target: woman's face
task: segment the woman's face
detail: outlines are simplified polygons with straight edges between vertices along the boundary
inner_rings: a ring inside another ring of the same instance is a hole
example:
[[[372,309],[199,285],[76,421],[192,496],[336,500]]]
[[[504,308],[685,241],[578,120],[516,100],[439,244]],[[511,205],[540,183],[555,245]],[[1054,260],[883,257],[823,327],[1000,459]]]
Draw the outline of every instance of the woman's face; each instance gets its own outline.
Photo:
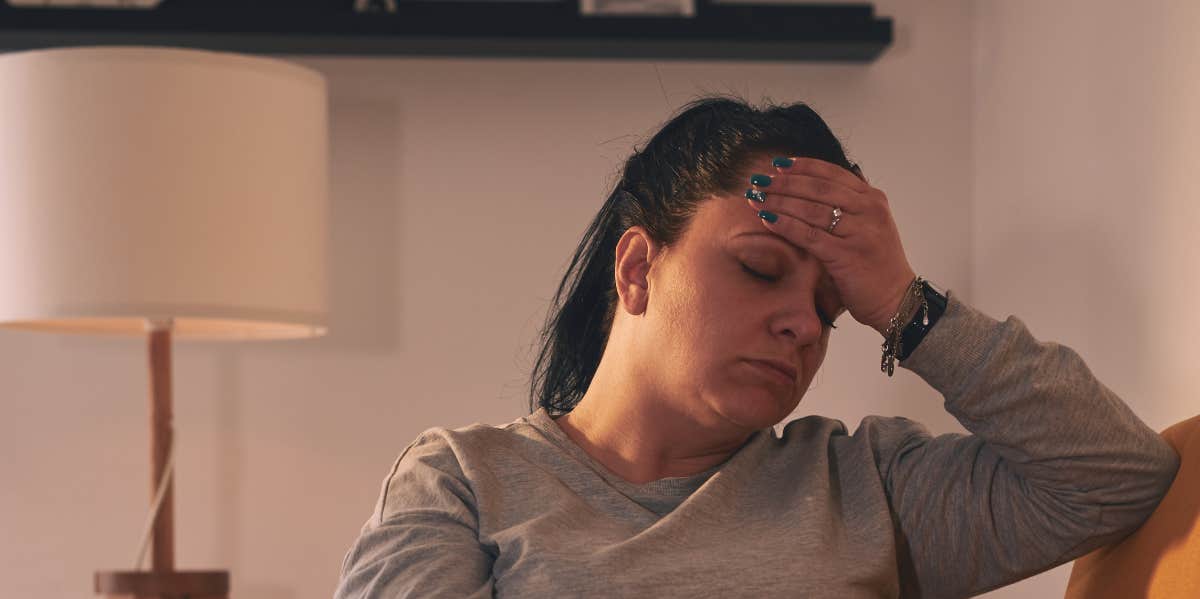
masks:
[[[766,229],[742,195],[720,194],[702,202],[687,231],[659,259],[648,273],[649,291],[646,315],[653,345],[642,354],[660,380],[662,396],[688,404],[674,407],[710,427],[737,425],[753,431],[779,423],[795,409],[824,359],[830,332],[817,311],[832,320],[844,310],[832,283],[820,262],[800,248]],[[778,360],[791,365],[798,373],[793,381],[752,364],[751,360]],[[774,279],[768,281],[746,269]],[[769,168],[769,156],[760,168]]]

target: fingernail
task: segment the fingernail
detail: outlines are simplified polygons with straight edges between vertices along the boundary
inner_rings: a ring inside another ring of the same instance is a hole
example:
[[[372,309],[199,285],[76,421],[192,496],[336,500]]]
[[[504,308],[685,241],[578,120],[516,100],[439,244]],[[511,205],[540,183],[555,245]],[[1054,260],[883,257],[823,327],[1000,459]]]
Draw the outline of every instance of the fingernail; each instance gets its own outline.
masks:
[[[777,167],[784,168],[792,166],[794,162],[792,159],[785,157],[777,157],[773,159],[773,165]]]
[[[778,219],[777,215],[771,212],[763,210],[764,211],[759,211],[758,216],[764,220],[770,223],[774,224]]]
[[[758,190],[752,189],[747,189],[745,194],[746,198],[762,203],[765,202],[766,196],[765,192]]]
[[[761,174],[753,174],[750,179],[751,184],[763,187],[769,186],[771,182],[771,178],[769,176]]]

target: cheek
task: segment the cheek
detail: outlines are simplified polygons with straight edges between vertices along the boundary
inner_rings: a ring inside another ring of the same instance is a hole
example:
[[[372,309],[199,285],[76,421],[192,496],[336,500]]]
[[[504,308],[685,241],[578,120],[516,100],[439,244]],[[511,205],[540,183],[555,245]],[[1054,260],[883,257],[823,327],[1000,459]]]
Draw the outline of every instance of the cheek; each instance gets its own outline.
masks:
[[[830,336],[830,332],[827,328],[821,337],[821,342],[805,349],[805,354],[802,359],[806,362],[807,375],[810,381],[815,376],[815,372],[820,368],[826,355]]]
[[[678,368],[693,360],[692,354],[700,351],[711,320],[705,310],[703,296],[690,286],[676,285],[668,289],[660,288],[658,294],[652,294],[650,309],[652,313],[653,331],[650,341],[662,353],[651,358],[664,359],[674,363]]]
[[[746,336],[747,324],[742,317],[751,299],[745,292],[748,286],[736,286],[734,282],[710,272],[717,265],[711,265],[702,271],[673,272],[671,277],[659,280],[658,294],[652,292],[651,309],[656,311],[654,329],[661,352],[648,358],[658,361],[665,361],[675,372],[684,372],[695,381],[727,368],[736,358],[734,350]]]
[[[731,317],[736,315],[739,299],[733,296],[730,289],[720,281],[708,276],[698,277],[693,272],[693,276],[679,279],[671,282],[672,286],[663,303],[663,325],[669,329],[665,332],[681,337],[699,339],[722,334],[720,330],[731,328]]]
[[[708,387],[719,383],[737,357],[734,351],[744,334],[744,326],[721,298],[705,290],[689,289],[680,293],[664,306],[660,321],[656,327],[656,333],[662,341],[662,353],[651,358],[662,363],[667,372],[674,373],[682,379],[675,382],[683,385]]]

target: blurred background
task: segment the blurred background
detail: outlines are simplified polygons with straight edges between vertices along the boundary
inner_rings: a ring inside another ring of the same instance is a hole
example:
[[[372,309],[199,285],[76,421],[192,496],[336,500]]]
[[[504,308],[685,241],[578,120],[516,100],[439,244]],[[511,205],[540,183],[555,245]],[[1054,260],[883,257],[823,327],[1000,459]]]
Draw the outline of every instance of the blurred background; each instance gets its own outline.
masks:
[[[1200,158],[1199,4],[1193,2],[880,0],[875,11],[895,20],[894,41],[876,61],[861,63],[277,55],[320,71],[329,79],[331,143],[330,334],[320,339],[240,344],[178,343],[174,351],[176,554],[180,569],[231,569],[233,597],[312,599],[331,596],[344,555],[371,511],[387,469],[406,445],[427,427],[507,423],[529,412],[529,379],[549,301],[573,251],[630,153],[686,102],[703,93],[734,93],[750,101],[807,102],[827,121],[873,185],[888,195],[913,268],[997,319],[1016,314],[1039,339],[1057,341],[1078,350],[1096,375],[1156,431],[1196,414],[1200,370],[1189,364],[1200,315],[1195,309],[1200,183],[1191,170]],[[4,331],[0,333],[0,576],[13,597],[90,597],[93,570],[128,568],[147,510],[147,395],[144,341]],[[866,414],[907,415],[938,433],[965,431],[943,408],[940,396],[906,369],[890,379],[878,372],[880,336],[844,317],[822,370],[793,417],[816,413],[844,421],[852,432]],[[1062,597],[1069,564],[985,595],[991,598]]]

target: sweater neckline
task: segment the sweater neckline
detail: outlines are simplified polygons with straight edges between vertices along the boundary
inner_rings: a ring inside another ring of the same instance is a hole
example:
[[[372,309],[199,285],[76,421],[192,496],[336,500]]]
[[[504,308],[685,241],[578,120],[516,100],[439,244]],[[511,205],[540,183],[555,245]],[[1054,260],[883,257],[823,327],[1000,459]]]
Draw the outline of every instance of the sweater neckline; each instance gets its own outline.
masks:
[[[622,478],[594,459],[570,438],[554,419],[550,416],[545,407],[540,408],[525,419],[574,458],[586,465],[607,481],[624,492],[640,496],[666,495],[671,496],[686,496],[694,492],[712,476],[757,441],[764,437],[762,430],[754,432],[741,447],[725,460],[699,473],[680,477],[666,477],[640,484],[633,483]]]

